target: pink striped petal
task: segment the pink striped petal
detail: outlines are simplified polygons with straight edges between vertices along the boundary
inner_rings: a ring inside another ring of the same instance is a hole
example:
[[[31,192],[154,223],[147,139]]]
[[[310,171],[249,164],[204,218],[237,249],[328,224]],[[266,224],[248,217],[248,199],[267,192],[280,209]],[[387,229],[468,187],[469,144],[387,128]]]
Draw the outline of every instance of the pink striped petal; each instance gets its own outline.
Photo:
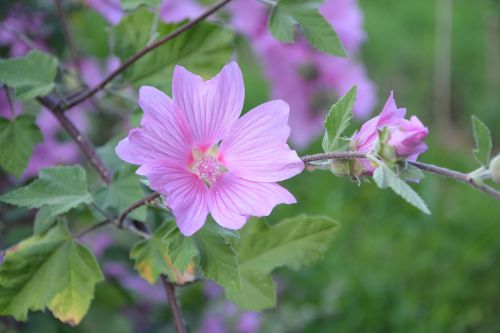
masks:
[[[195,145],[203,149],[207,149],[221,139],[226,133],[231,126],[238,118],[242,109],[244,98],[244,86],[241,71],[236,63],[232,62],[224,67],[217,76],[207,81],[180,66],[176,66],[174,72],[172,86],[173,96],[174,102],[184,113],[191,129]]]
[[[138,169],[137,173],[146,176],[150,181],[150,187],[156,191],[167,196],[166,203],[171,209],[176,218],[176,222],[182,234],[186,236],[190,236],[200,229],[204,225],[208,212],[207,198],[208,196],[208,189],[204,183],[198,179],[198,177],[185,168],[174,164],[167,160],[158,160],[143,165]]]
[[[128,137],[122,140],[117,146],[116,151],[120,158],[130,163],[137,164],[143,164],[158,159],[163,159],[168,158],[181,164],[187,163],[191,153],[191,135],[186,121],[183,114],[174,106],[170,98],[158,89],[152,87],[142,86],[139,92],[139,105],[143,109],[144,113],[141,123],[142,129],[132,129]]]
[[[260,105],[243,116],[233,125],[221,144],[218,157],[225,167],[239,177],[249,180],[263,182],[272,182],[285,180],[303,171],[304,164],[294,151],[290,149],[286,143],[290,133],[290,129],[287,124],[289,111],[288,103],[277,100]]]
[[[297,203],[292,194],[278,184],[272,183],[268,183],[254,182],[240,178],[229,172],[220,176],[220,177],[209,190],[208,205],[211,214],[215,221],[223,227],[230,229],[239,229],[246,223],[248,216],[268,216],[276,205],[283,203],[288,204]]]

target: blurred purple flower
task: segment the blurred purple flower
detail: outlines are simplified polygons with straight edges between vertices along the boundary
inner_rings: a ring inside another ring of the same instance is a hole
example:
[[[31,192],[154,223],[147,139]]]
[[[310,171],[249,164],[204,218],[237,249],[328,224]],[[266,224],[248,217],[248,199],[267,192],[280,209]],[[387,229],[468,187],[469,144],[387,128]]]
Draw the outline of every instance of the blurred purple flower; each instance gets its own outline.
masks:
[[[259,333],[262,320],[262,315],[261,313],[251,312],[244,312],[239,319],[236,330],[239,333]]]
[[[219,316],[213,314],[209,314],[204,316],[202,320],[200,329],[199,333],[224,333],[228,332],[225,325],[223,318]]]
[[[160,16],[162,20],[168,23],[174,23],[179,22],[186,19],[191,19],[197,16],[202,13],[203,7],[195,1],[191,0],[164,0],[160,7]]]
[[[271,83],[271,98],[282,99],[289,103],[291,109],[289,122],[291,129],[291,139],[299,147],[303,148],[322,132],[322,124],[326,112],[336,99],[344,94],[354,85],[358,85],[358,95],[354,111],[355,117],[365,118],[371,111],[376,101],[375,87],[367,76],[364,66],[352,58],[338,58],[315,50],[300,36],[297,42],[290,44],[281,43],[272,37],[267,28],[268,8],[262,3],[237,0],[228,6],[232,17],[231,21],[238,31],[249,37],[256,54],[261,60],[265,74]],[[355,54],[366,37],[362,27],[362,14],[355,0],[327,0],[320,8],[320,12],[335,29],[349,51]]]
[[[115,25],[119,23],[121,19],[124,15],[124,10],[122,9],[120,0],[85,0],[86,4],[93,9],[103,16],[110,24]]]
[[[378,131],[387,128],[389,132],[388,144],[395,148],[397,156],[413,161],[417,159],[419,154],[427,150],[427,145],[422,141],[428,135],[428,130],[416,116],[412,116],[409,120],[405,119],[406,108],[397,108],[392,91],[382,111],[379,115],[371,119],[362,125],[361,129],[353,136],[352,140],[356,146],[356,150],[362,152],[373,152],[379,136]],[[362,164],[368,172],[372,172],[375,167],[369,160],[362,160]]]
[[[40,49],[46,50],[46,46],[44,41],[48,36],[47,30],[45,29],[43,24],[44,16],[42,13],[35,13],[26,11],[22,6],[17,4],[12,6],[6,16],[0,23],[0,47],[6,47],[10,56],[15,57],[24,55],[30,51],[35,46]]]
[[[145,300],[154,303],[165,303],[165,294],[161,284],[151,285],[143,279],[135,272],[130,272],[122,263],[116,262],[109,262],[104,265],[104,272],[106,276],[114,278],[124,287],[132,291]]]

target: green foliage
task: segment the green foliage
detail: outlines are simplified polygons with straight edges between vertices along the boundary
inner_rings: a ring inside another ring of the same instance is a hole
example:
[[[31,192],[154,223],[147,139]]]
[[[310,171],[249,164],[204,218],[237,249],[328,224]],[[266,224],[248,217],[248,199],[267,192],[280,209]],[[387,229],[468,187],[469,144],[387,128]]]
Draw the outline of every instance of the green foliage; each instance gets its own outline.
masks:
[[[38,96],[42,96],[46,95],[53,90],[55,77],[57,72],[57,66],[58,62],[56,58],[46,53],[38,51],[31,51],[24,57],[9,59],[0,59],[0,82],[4,83],[8,86],[15,89],[17,98],[26,99],[30,99]]]
[[[170,80],[175,65],[183,65],[192,71],[205,76],[210,76],[216,73],[225,63],[229,61],[232,53],[232,45],[234,36],[232,32],[212,23],[200,23],[188,31],[161,46],[139,60],[124,72],[124,77],[136,87],[146,84],[156,86],[165,90]],[[154,14],[144,9],[140,9],[123,18],[121,22],[110,31],[113,41],[113,52],[123,61],[145,47],[153,41],[165,36],[180,26],[179,24],[167,24],[160,22],[155,22]],[[152,29],[154,24],[157,29]]]
[[[227,290],[230,289],[240,290],[240,276],[238,260],[238,256],[232,245],[224,235],[219,230],[217,226],[210,224],[206,224],[203,228],[194,235],[196,241],[198,246],[200,257],[200,267],[206,277],[216,282]]]
[[[276,299],[275,292],[275,287],[270,274],[275,268],[286,266],[296,270],[320,259],[327,250],[338,227],[338,223],[326,217],[301,215],[294,218],[286,219],[269,228],[260,221],[249,222],[255,225],[247,225],[241,233],[240,239],[236,246],[239,257],[241,280],[241,286],[239,290],[234,288],[226,289],[227,296],[236,304],[243,308],[256,311],[275,306]]]
[[[133,10],[140,6],[157,7],[160,5],[161,1],[159,0],[121,0],[121,4],[123,9],[128,10]]]
[[[96,202],[100,208],[107,210],[111,210],[113,214],[118,214],[134,203],[143,198],[145,194],[142,190],[140,185],[139,178],[135,173],[133,168],[129,166],[125,166],[114,174],[111,184],[105,186],[98,190],[94,197]],[[147,209],[145,205],[131,212],[129,216],[134,219],[141,221],[146,221]]]
[[[23,241],[7,251],[4,262],[0,267],[0,315],[12,315],[18,320],[26,320],[28,311],[43,310],[46,306],[60,320],[71,325],[77,325],[89,309],[90,303],[93,297],[95,284],[103,280],[103,276],[97,263],[91,252],[73,239],[62,223],[43,235],[36,235]]]
[[[427,206],[420,196],[404,181],[399,177],[388,167],[384,163],[380,163],[376,170],[374,171],[373,178],[379,188],[383,189],[389,187],[397,194],[414,206],[426,214],[431,214]]]
[[[45,206],[38,210],[35,218],[34,225],[34,231],[33,229],[34,234],[40,234],[44,233],[52,227],[56,222],[57,218],[56,214],[53,213],[52,209],[53,208],[49,206]]]
[[[106,31],[108,24],[104,18],[95,11],[89,9],[79,11],[70,16],[71,22],[70,22],[73,33],[73,36],[79,52],[95,56],[99,58],[106,58],[109,54],[110,50],[109,46],[108,37]]]
[[[193,280],[192,269],[188,269],[188,264],[182,270],[174,265],[170,256],[167,242],[163,240],[163,236],[171,230],[173,223],[165,223],[155,231],[150,239],[143,240],[135,244],[131,250],[130,257],[135,260],[135,267],[139,274],[143,278],[151,284],[155,284],[161,274],[168,276],[169,280],[180,284]]]
[[[354,86],[341,98],[333,105],[328,113],[324,122],[324,127],[326,131],[323,138],[322,145],[324,152],[330,152],[338,150],[345,150],[349,141],[345,139],[342,136],[344,132],[348,127],[352,118],[352,109],[355,103],[357,91],[357,87]]]
[[[164,231],[166,233],[162,236],[162,240],[167,244],[169,254],[171,259],[174,266],[181,271],[183,271],[188,268],[189,265],[193,263],[194,259],[199,254],[196,242],[194,237],[186,237],[181,234],[179,230],[175,225],[175,223],[169,223],[169,229]]]
[[[295,41],[295,28],[297,25],[311,45],[320,50],[333,55],[340,56],[346,56],[345,51],[338,36],[326,19],[320,14],[318,8],[321,3],[317,1],[287,0],[280,0],[277,4],[273,6],[269,20],[269,28],[273,36],[280,41],[289,43]]]
[[[87,204],[92,202],[92,197],[87,191],[86,174],[82,167],[78,166],[60,166],[41,170],[38,178],[26,186],[17,189],[0,197],[0,201],[14,205],[29,208],[39,208],[43,206],[48,206],[54,215],[62,214],[75,207],[83,203]]]
[[[491,152],[492,148],[492,142],[490,130],[488,128],[480,119],[475,116],[472,116],[473,131],[475,143],[474,156],[478,163],[479,163],[484,167],[488,167]]]
[[[38,128],[35,124],[35,118],[28,115],[23,115],[11,120],[0,118],[0,166],[8,172],[18,177],[21,176],[29,161],[33,152],[35,145],[42,141],[42,136]]]

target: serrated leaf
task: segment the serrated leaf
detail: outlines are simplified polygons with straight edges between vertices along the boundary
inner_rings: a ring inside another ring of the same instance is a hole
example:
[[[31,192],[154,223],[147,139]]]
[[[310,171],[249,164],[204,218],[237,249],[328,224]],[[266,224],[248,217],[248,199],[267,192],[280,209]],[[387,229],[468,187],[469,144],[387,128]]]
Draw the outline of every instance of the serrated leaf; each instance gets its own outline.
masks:
[[[0,268],[0,314],[12,316],[18,320],[26,320],[28,311],[42,310],[47,307],[51,310],[55,317],[68,324],[75,325],[79,323],[88,310],[94,293],[95,284],[103,280],[101,271],[92,253],[85,247],[75,241],[63,226],[59,225],[42,236],[36,235],[20,243],[7,251],[4,261]]]
[[[421,197],[405,182],[401,179],[391,170],[382,163],[374,172],[373,177],[374,180],[378,186],[378,187],[383,189],[389,187],[397,194],[414,206],[426,214],[431,214],[427,206]]]
[[[474,157],[483,167],[487,168],[489,163],[490,156],[492,148],[492,143],[491,134],[489,129],[480,119],[475,116],[472,116],[473,132],[475,142]]]
[[[43,140],[42,136],[38,128],[35,124],[35,117],[27,115],[22,115],[13,120],[11,120],[0,118],[0,164],[3,169],[19,178],[26,168],[36,145]]]
[[[231,289],[240,290],[240,274],[238,260],[238,255],[230,242],[214,228],[209,225],[207,225],[194,235],[197,243],[200,255],[200,267],[206,277],[214,281],[226,289]]]
[[[129,166],[125,166],[116,172],[111,183],[99,189],[95,195],[95,200],[99,207],[105,210],[108,210],[117,215],[131,205],[144,197],[144,193],[140,184],[139,178],[135,173],[133,168]],[[147,209],[145,205],[136,209],[128,215],[132,218],[141,221],[146,221]]]
[[[326,217],[318,217],[303,215],[285,220],[271,227],[254,226],[258,224],[264,224],[260,221],[250,222],[242,231],[237,248],[239,257],[241,278],[241,290],[226,289],[227,297],[236,304],[245,309],[256,311],[275,306],[275,286],[269,274],[277,267],[285,266],[296,269],[320,259],[326,252],[338,227],[338,223]]]
[[[60,166],[41,170],[38,178],[28,185],[15,190],[0,197],[0,201],[11,204],[31,209],[46,206],[50,207],[54,215],[61,214],[81,204],[87,204],[92,202],[92,197],[87,191],[86,175],[84,170],[79,166]]]
[[[219,71],[222,66],[230,60],[232,53],[233,32],[215,24],[203,22],[148,54],[140,59],[124,72],[124,77],[136,87],[147,84],[165,90],[172,75],[174,66],[178,64],[186,67],[192,71],[209,78]],[[114,42],[113,52],[123,61],[148,45],[151,38],[151,28],[154,21],[154,14],[142,8],[124,17],[118,25],[112,28],[111,34]],[[156,34],[158,39],[177,29],[181,24],[166,24],[158,21]]]
[[[141,277],[151,284],[155,284],[159,277],[163,274],[168,276],[169,280],[179,284],[189,282],[194,280],[194,266],[192,262],[182,270],[175,267],[168,251],[168,243],[163,240],[163,236],[170,230],[172,223],[166,223],[155,231],[150,239],[143,240],[135,244],[131,250],[130,257],[136,261],[134,266],[139,273]]]
[[[56,58],[46,53],[39,51],[31,51],[24,57],[8,59],[0,59],[0,82],[4,83],[15,90],[17,98],[28,99],[46,95],[54,89],[54,82],[57,72],[57,66],[58,62]]]
[[[324,152],[330,152],[345,149],[348,141],[343,140],[342,136],[344,132],[348,127],[352,118],[352,110],[356,101],[357,87],[354,86],[341,98],[334,104],[333,104],[328,113],[324,122],[325,134],[323,138],[322,145]]]
[[[339,37],[333,28],[323,16],[319,12],[320,1],[284,0],[280,0],[273,8],[269,20],[269,28],[272,35],[277,39],[283,42],[293,42],[295,38],[295,29],[297,25],[312,46],[324,52],[338,56],[345,56],[346,54]]]

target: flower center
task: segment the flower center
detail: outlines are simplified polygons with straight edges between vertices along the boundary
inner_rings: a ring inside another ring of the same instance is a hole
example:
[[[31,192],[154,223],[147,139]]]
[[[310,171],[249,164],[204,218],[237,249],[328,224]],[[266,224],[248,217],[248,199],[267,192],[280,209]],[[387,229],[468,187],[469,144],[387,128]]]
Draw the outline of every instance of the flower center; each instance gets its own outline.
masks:
[[[220,175],[224,170],[223,166],[217,161],[216,157],[209,155],[203,155],[196,159],[192,166],[192,172],[198,176],[200,180],[204,181],[208,186],[212,185],[216,181]]]

